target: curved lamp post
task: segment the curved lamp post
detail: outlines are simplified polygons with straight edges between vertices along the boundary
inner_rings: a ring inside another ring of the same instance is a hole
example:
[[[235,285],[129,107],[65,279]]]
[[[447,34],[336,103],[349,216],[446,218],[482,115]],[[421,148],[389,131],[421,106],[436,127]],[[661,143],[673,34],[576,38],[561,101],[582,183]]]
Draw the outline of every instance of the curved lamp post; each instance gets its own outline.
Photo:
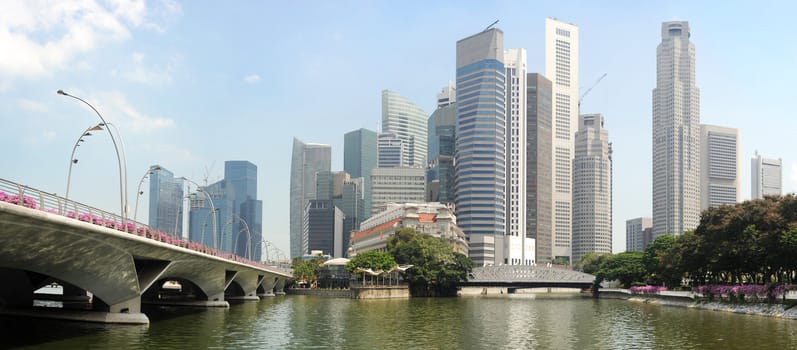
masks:
[[[211,197],[209,193],[201,186],[192,180],[185,177],[181,177],[177,179],[181,179],[197,186],[197,191],[204,193],[210,203],[211,207],[211,213],[215,214],[212,217],[213,225],[213,231],[212,229],[213,237],[213,248],[218,249],[217,245],[216,218],[216,214],[215,216],[216,209]]]
[[[122,223],[124,225],[127,215],[127,200],[125,192],[126,190],[126,185],[122,182],[126,182],[126,175],[123,171],[122,158],[120,154],[116,139],[110,129],[111,128],[106,128],[111,138],[117,156],[119,175],[120,196],[120,200]],[[102,122],[101,126],[108,125],[106,121],[96,108],[84,100],[76,96],[71,95],[61,90],[57,90],[58,94],[70,97],[82,102],[91,108],[98,116]]]
[[[65,202],[68,201],[71,179],[72,166],[78,162],[78,161],[75,157],[76,150],[80,143],[85,141],[83,137],[92,136],[91,130],[92,131],[104,130],[99,124],[87,128],[76,141],[71,154],[70,159],[68,171],[66,191],[65,198]]]
[[[158,171],[162,169],[158,166],[151,166],[147,171],[142,177],[138,185],[136,197],[136,198],[133,221],[136,222],[137,220],[137,212],[140,196],[140,195],[144,193],[141,191],[141,187],[145,178],[146,178],[150,175],[155,173],[155,171]]]
[[[247,259],[251,259],[251,245],[252,237],[247,223],[241,217],[237,215],[233,215],[233,218],[232,218],[226,222],[224,227],[222,230],[222,237],[224,233],[224,229],[229,225],[233,225],[234,219],[236,219],[242,223],[243,223],[244,227],[241,231],[245,230],[249,238],[247,245],[247,253],[245,253]],[[241,235],[239,231],[235,238],[231,247],[231,253],[235,254],[235,250],[237,249],[238,236]],[[223,248],[223,242],[222,244],[222,250]]]

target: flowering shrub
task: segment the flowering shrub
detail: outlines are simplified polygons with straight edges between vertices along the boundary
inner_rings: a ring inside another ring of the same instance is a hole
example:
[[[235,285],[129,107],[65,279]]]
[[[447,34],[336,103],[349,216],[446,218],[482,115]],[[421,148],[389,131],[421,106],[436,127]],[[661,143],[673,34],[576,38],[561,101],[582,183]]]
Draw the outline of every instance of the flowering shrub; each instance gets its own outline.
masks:
[[[787,290],[792,288],[792,285],[778,284],[767,284],[765,285],[736,285],[732,286],[724,285],[704,285],[693,288],[693,292],[708,297],[711,301],[715,295],[721,299],[724,295],[729,299],[743,301],[746,295],[756,300],[766,298],[771,299],[783,296]]]
[[[634,286],[630,288],[631,293],[652,294],[656,294],[662,291],[666,291],[668,290],[666,286],[656,286],[647,285],[643,286]]]
[[[20,199],[19,195],[13,194],[15,195],[9,195],[3,192],[0,192],[0,201],[2,201],[13,204],[20,205],[27,208],[33,209],[37,209],[38,207],[37,203],[32,197],[24,196]]]

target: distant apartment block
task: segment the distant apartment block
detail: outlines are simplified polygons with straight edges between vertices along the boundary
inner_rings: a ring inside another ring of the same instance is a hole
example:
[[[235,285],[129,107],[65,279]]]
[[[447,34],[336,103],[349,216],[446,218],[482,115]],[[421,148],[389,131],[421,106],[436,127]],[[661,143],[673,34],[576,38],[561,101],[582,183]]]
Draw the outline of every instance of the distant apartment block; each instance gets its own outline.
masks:
[[[751,199],[760,199],[767,195],[774,195],[778,196],[782,194],[782,160],[778,159],[764,158],[756,151],[755,155],[752,159],[751,164]]]
[[[740,134],[739,129],[701,124],[701,147],[701,210],[722,205],[732,205],[741,201],[740,160]]]

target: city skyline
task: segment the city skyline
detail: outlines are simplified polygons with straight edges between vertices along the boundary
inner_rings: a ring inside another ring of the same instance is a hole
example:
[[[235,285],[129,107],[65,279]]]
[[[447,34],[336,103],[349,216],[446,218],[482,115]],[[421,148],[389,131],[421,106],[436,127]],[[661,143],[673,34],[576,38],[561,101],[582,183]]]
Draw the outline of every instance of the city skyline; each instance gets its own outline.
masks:
[[[355,7],[285,5],[279,9],[246,7],[202,8],[198,3],[148,3],[143,12],[85,9],[89,14],[98,11],[114,25],[90,24],[85,16],[64,8],[59,12],[8,3],[0,4],[0,47],[15,54],[0,58],[0,118],[8,133],[1,145],[19,152],[4,152],[0,159],[7,166],[0,176],[49,192],[64,193],[69,148],[84,127],[97,123],[91,111],[54,93],[61,88],[92,103],[108,120],[118,124],[127,146],[129,189],[150,164],[158,164],[203,184],[221,179],[225,159],[246,159],[258,166],[258,198],[263,200],[263,237],[288,252],[288,186],[292,138],[332,145],[332,170],[342,170],[343,134],[359,128],[376,129],[380,113],[380,90],[396,90],[428,111],[434,111],[436,92],[455,76],[455,42],[496,20],[505,35],[505,48],[516,47],[528,50],[528,71],[542,73],[544,18],[551,15],[580,27],[580,87],[588,85],[605,72],[609,75],[584,100],[581,112],[605,114],[615,150],[614,251],[625,248],[622,224],[631,217],[650,216],[650,91],[655,85],[655,54],[661,23],[677,18],[689,21],[698,54],[696,67],[701,97],[701,122],[739,129],[742,134],[740,158],[751,159],[755,150],[768,157],[783,160],[783,193],[795,192],[797,163],[795,140],[788,133],[795,122],[787,117],[795,71],[788,65],[797,55],[794,48],[767,39],[767,33],[794,34],[782,6],[752,5],[716,6],[683,2],[636,5],[573,3],[534,6],[518,2],[484,5],[425,4],[423,9],[390,4],[367,4]],[[118,211],[118,178],[108,137],[98,133],[85,141],[78,151],[70,198],[104,209]],[[308,81],[320,85],[339,83],[344,95],[324,94],[306,104]],[[741,162],[742,199],[750,199],[750,163]],[[68,42],[65,37],[82,24],[91,34],[78,43]],[[409,26],[400,26],[398,13],[418,13]],[[397,49],[423,53],[417,57],[390,57]],[[210,21],[214,15],[242,18],[235,23]],[[43,50],[46,43],[55,43],[56,56]],[[355,20],[330,19],[348,11]],[[740,28],[735,24],[742,18],[755,25]],[[139,221],[147,221],[145,210],[139,208]],[[376,66],[380,74],[361,75],[361,71],[373,72]]]

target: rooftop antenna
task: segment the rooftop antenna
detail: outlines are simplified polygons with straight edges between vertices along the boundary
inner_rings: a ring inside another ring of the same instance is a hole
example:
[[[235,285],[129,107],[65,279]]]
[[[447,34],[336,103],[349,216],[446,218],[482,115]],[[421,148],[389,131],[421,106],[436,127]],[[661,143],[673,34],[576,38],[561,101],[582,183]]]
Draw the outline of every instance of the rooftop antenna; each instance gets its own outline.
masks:
[[[485,32],[490,29],[494,26],[499,22],[499,20],[495,20],[495,21],[484,29],[483,32]]]

